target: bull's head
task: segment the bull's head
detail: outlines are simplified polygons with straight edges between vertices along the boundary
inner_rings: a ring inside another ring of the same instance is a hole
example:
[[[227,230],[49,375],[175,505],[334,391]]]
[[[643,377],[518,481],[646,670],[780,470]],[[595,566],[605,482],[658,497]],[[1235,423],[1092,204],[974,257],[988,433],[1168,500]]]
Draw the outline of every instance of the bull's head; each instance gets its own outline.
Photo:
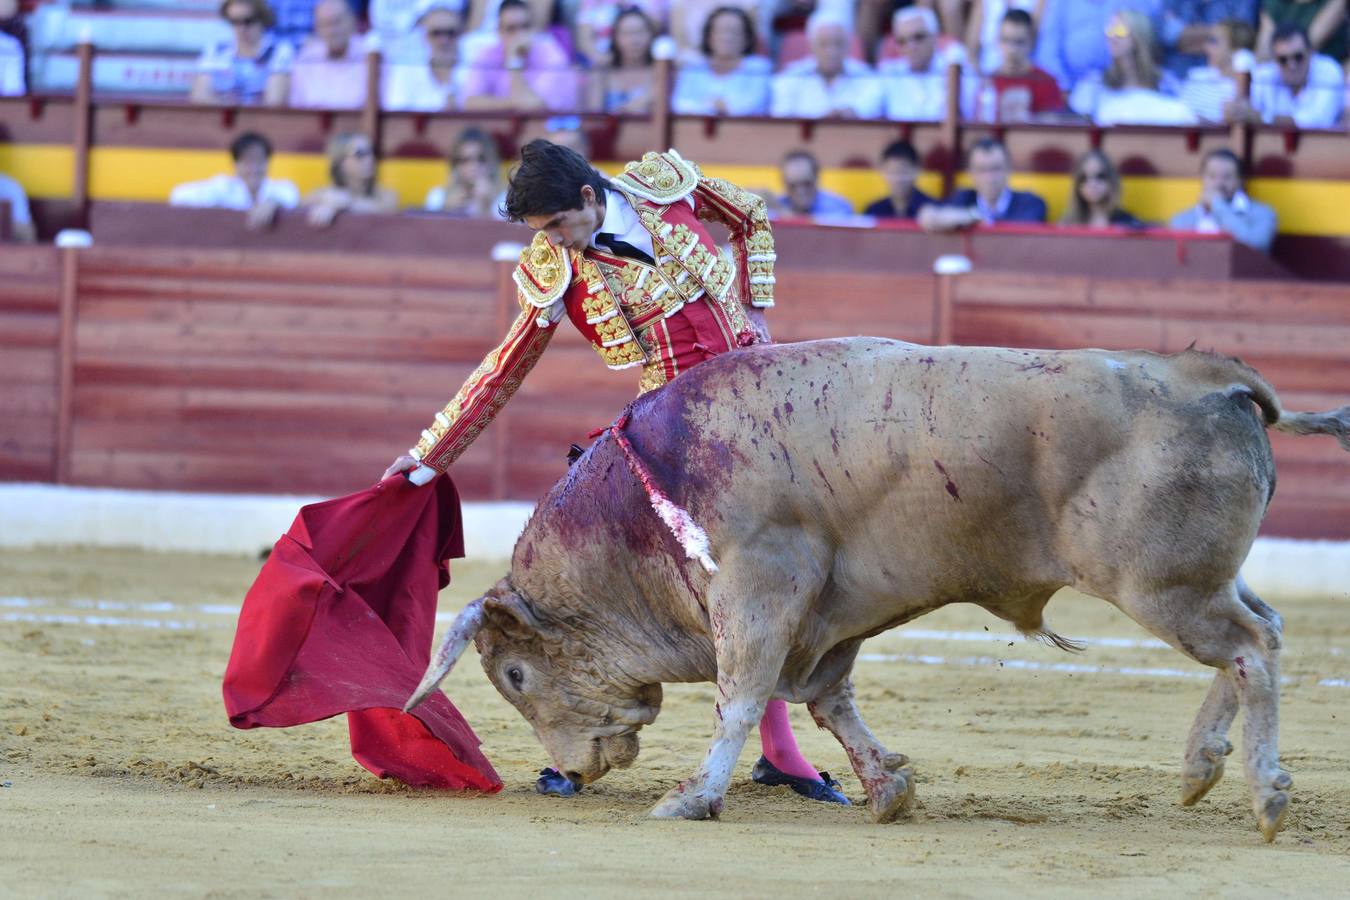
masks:
[[[405,711],[411,709],[431,693],[449,672],[471,639],[475,641],[484,670],[495,687],[529,722],[558,770],[578,784],[594,782],[613,767],[625,768],[637,758],[639,747],[637,732],[656,718],[663,697],[660,684],[636,684],[610,668],[590,650],[579,629],[545,617],[510,584],[509,577],[469,605],[456,617]]]

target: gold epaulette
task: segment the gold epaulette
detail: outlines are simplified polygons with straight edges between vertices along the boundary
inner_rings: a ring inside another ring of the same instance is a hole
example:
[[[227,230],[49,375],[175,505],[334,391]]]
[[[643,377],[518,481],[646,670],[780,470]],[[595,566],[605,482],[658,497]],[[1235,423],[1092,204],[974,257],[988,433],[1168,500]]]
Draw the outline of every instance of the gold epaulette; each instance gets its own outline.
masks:
[[[669,205],[689,195],[697,186],[701,174],[696,165],[683,159],[675,150],[671,149],[665,153],[648,152],[638,161],[627,163],[622,173],[611,180],[619,190],[662,205]]]
[[[551,244],[542,231],[534,235],[533,242],[522,250],[519,263],[512,276],[517,286],[522,308],[546,308],[563,296],[572,278],[571,263],[567,252]]]

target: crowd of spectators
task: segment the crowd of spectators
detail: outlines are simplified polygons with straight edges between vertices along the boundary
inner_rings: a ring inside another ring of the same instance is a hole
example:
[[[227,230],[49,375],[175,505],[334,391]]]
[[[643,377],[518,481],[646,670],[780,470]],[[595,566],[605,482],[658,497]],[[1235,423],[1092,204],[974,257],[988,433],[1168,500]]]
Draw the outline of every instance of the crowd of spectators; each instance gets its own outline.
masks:
[[[948,67],[961,66],[956,107],[964,118],[1005,122],[1076,116],[1102,124],[1180,124],[1245,121],[1327,128],[1341,122],[1346,96],[1347,0],[803,0],[619,0],[223,0],[218,9],[225,35],[202,50],[191,92],[193,102],[351,108],[365,102],[367,52],[378,49],[383,59],[381,105],[392,110],[491,109],[647,113],[658,89],[655,59],[674,60],[673,109],[684,114],[937,120],[947,114]],[[16,0],[0,0],[0,94],[23,93],[26,81]],[[1250,96],[1237,95],[1239,74],[1251,75]]]

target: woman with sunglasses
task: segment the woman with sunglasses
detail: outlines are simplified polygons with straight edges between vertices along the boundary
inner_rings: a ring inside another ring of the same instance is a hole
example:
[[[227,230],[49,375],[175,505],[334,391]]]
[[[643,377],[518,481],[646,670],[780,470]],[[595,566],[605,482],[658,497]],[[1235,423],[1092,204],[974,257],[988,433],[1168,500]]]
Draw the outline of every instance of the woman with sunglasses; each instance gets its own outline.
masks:
[[[398,211],[398,199],[395,191],[376,185],[376,161],[372,144],[363,133],[343,133],[334,136],[328,143],[326,153],[329,163],[330,185],[317,189],[306,198],[305,205],[309,207],[307,221],[311,226],[319,228],[329,227],[340,212],[388,214]]]
[[[205,49],[198,62],[198,72],[189,97],[196,103],[224,103],[240,105],[284,105],[288,96],[290,75],[294,52],[289,44],[276,38],[267,30],[274,24],[274,15],[266,0],[223,0],[219,14],[230,25],[231,36]]]
[[[1075,163],[1072,172],[1072,194],[1060,224],[1094,228],[1122,227],[1141,228],[1145,224],[1119,206],[1121,186],[1118,171],[1106,153],[1096,149],[1085,152]]]
[[[449,156],[450,167],[447,182],[431,189],[423,205],[426,210],[471,218],[504,219],[505,192],[502,185],[500,159],[495,142],[487,133],[477,127],[470,127],[461,132],[452,146]]]
[[[1206,65],[1194,67],[1188,71],[1180,92],[1181,99],[1202,121],[1218,123],[1230,120],[1233,101],[1237,93],[1236,81],[1239,68],[1250,71],[1254,60],[1252,52],[1256,32],[1249,23],[1238,19],[1229,19],[1209,27],[1205,40]]]
[[[1120,9],[1110,19],[1105,30],[1111,62],[1106,71],[1093,73],[1074,86],[1069,99],[1069,108],[1100,125],[1129,124],[1177,125],[1194,123],[1197,116],[1175,97],[1177,86],[1174,78],[1158,65],[1159,49],[1154,30],[1147,16],[1130,9]]]

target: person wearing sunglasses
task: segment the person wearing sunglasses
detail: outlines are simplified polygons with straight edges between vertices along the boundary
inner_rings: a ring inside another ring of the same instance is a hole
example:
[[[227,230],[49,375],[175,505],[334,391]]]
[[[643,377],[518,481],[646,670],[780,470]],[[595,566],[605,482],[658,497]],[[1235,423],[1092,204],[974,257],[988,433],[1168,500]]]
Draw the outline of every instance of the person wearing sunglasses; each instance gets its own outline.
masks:
[[[466,89],[465,109],[486,111],[503,110],[521,111],[542,109],[576,112],[580,100],[579,81],[567,53],[551,35],[540,30],[534,12],[525,0],[501,0],[497,13],[497,36],[481,48],[469,62],[469,77]]]
[[[274,20],[273,13],[266,0],[224,0],[219,8],[221,17],[230,27],[230,36],[206,48],[200,57],[190,99],[195,103],[280,106],[287,102],[294,51],[290,44],[276,38],[269,30]]]
[[[1257,56],[1263,60],[1273,57],[1272,45],[1275,33],[1280,26],[1292,25],[1302,28],[1312,50],[1338,60],[1345,59],[1350,51],[1350,36],[1347,32],[1347,18],[1350,14],[1350,3],[1345,0],[1262,0],[1260,22],[1257,43]]]
[[[462,109],[466,93],[469,72],[460,60],[460,40],[463,30],[463,16],[454,3],[433,2],[427,6],[415,23],[425,39],[426,51],[422,59],[395,58],[384,67],[381,85],[382,107],[388,110],[420,111],[427,112]]]
[[[490,219],[505,219],[505,193],[502,186],[500,159],[496,143],[489,134],[477,127],[470,127],[462,131],[453,143],[449,156],[450,167],[446,183],[430,189],[424,204],[426,210],[460,217]]]
[[[289,103],[293,108],[351,109],[360,107],[364,103],[366,91],[366,43],[356,32],[356,18],[346,0],[321,0],[313,6],[314,32],[305,41],[297,53],[291,77]]]
[[[1173,125],[1194,124],[1196,115],[1175,96],[1179,87],[1173,77],[1158,65],[1158,47],[1151,21],[1147,16],[1132,10],[1119,10],[1109,21],[1105,30],[1111,62],[1104,71],[1095,72],[1079,81],[1070,94],[1069,107],[1099,125],[1134,124]]]
[[[1120,207],[1121,183],[1119,173],[1112,161],[1103,151],[1093,149],[1081,155],[1075,163],[1072,172],[1072,193],[1059,224],[1098,229],[1116,227],[1137,229],[1144,227],[1144,223]]]
[[[392,214],[398,209],[398,196],[393,190],[378,185],[376,179],[376,160],[373,146],[366,135],[358,133],[340,133],[329,140],[326,149],[331,183],[312,192],[304,201],[308,208],[307,222],[315,228],[326,228],[343,212],[359,214]]]
[[[878,68],[884,85],[886,117],[890,119],[904,121],[936,121],[944,118],[946,105],[946,70],[952,64],[967,66],[965,47],[954,42],[939,48],[940,32],[938,18],[931,8],[908,5],[895,13],[892,24],[892,36],[901,53],[900,58],[883,61]],[[963,116],[971,115],[977,79],[963,75],[961,106]]]
[[[1164,3],[1160,0],[1076,0],[1049,0],[1039,23],[1039,33],[1035,58],[1036,64],[1054,76],[1064,90],[1069,91],[1083,78],[1108,68],[1112,60],[1106,32],[1109,24],[1121,10],[1132,10],[1146,16],[1155,29],[1159,24]]]
[[[1253,72],[1250,105],[1236,104],[1236,117],[1284,127],[1311,128],[1334,128],[1343,108],[1345,84],[1342,67],[1329,56],[1314,52],[1307,35],[1300,26],[1290,24],[1277,27],[1272,40],[1272,60],[1257,65]]]

